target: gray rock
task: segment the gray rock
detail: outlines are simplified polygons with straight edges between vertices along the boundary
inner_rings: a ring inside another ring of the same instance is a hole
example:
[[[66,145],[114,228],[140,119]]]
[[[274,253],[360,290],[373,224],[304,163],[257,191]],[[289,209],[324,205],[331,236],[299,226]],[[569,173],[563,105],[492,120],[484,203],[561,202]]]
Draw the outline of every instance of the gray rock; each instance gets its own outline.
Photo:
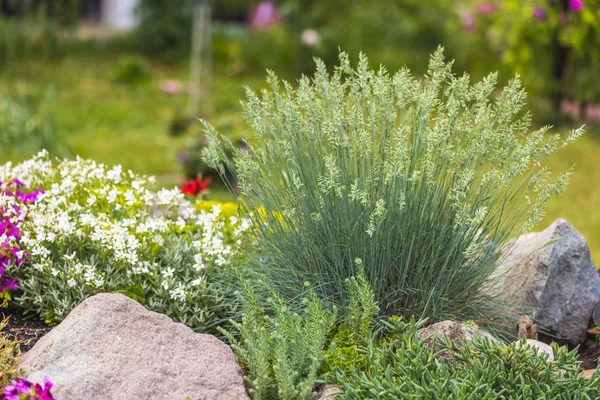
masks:
[[[523,235],[517,239],[511,252],[496,272],[498,284],[494,290],[498,293],[503,294],[518,311],[530,315],[539,326],[572,345],[577,345],[585,342],[593,308],[600,300],[600,278],[590,257],[589,249],[583,236],[567,221],[559,219],[542,232]]]
[[[52,391],[55,398],[63,400],[76,399],[99,400],[160,399],[223,400],[249,399],[246,393],[240,368],[231,349],[225,344],[211,335],[198,334],[182,324],[175,323],[168,317],[148,310],[138,303],[121,294],[99,294],[86,300],[72,311],[65,320],[40,340],[23,358],[22,368],[30,380],[40,382],[48,376],[54,384]]]
[[[330,384],[329,384],[324,384],[320,389],[318,393],[317,400],[333,400],[337,397],[335,396],[344,392],[336,385]]]

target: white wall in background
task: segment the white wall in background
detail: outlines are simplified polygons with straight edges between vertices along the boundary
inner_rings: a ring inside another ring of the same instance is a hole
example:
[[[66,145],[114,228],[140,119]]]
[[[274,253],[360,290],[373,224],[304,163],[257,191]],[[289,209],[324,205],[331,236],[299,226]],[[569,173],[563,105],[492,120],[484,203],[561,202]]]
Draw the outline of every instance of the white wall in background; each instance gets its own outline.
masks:
[[[134,12],[139,0],[104,0],[102,3],[102,21],[106,26],[117,29],[124,29],[122,30],[130,29],[136,26],[138,21]]]

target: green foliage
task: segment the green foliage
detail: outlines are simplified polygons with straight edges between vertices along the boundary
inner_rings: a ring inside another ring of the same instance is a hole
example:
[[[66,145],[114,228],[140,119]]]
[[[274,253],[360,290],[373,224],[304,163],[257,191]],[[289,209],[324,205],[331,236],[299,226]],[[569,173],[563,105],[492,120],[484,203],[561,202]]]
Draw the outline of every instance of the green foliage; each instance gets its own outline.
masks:
[[[346,305],[342,323],[338,328],[327,350],[325,359],[321,371],[326,376],[330,376],[337,367],[347,372],[350,367],[361,366],[366,367],[366,356],[359,351],[359,347],[363,342],[363,338],[369,336],[374,328],[374,324],[379,308],[375,302],[374,293],[365,276],[362,260],[357,259],[357,277],[347,278],[346,283],[348,294],[348,301]]]
[[[378,341],[379,333],[375,332],[366,339],[359,351],[368,359],[362,365],[350,368],[349,372],[337,369],[335,373],[335,381],[345,392],[337,398],[346,399],[473,399],[577,398],[582,399],[596,398],[599,394],[600,374],[596,373],[591,379],[581,378],[576,350],[570,351],[553,343],[554,361],[548,361],[547,356],[538,354],[536,349],[515,342],[508,346],[493,344],[485,338],[478,338],[465,343],[454,343],[446,339],[436,341],[434,346],[428,346],[415,335],[423,322],[417,323],[413,320],[407,323],[398,318],[392,323],[385,323],[384,329],[391,331],[386,340]],[[450,363],[436,358],[440,351],[450,351],[454,354]]]
[[[28,1],[16,2],[9,7],[14,7],[15,16],[10,17],[0,16],[0,64],[7,64],[11,62],[15,62],[23,57],[52,58],[62,54],[64,40],[70,38],[78,24],[79,18],[78,0],[60,0],[48,2],[32,2]]]
[[[263,90],[260,97],[249,90],[244,112],[255,136],[249,153],[234,149],[225,139],[225,147],[234,150],[234,161],[224,156],[221,140],[209,124],[205,124],[209,145],[203,152],[206,163],[222,172],[233,169],[242,195],[242,208],[251,220],[265,260],[266,280],[287,295],[293,296],[303,281],[320,281],[317,291],[339,303],[346,296],[345,279],[355,274],[354,258],[360,257],[369,268],[364,271],[375,292],[375,298],[385,315],[426,316],[435,320],[459,318],[480,320],[499,301],[484,294],[507,242],[515,233],[528,231],[544,214],[546,200],[564,190],[570,170],[554,178],[541,161],[582,134],[581,129],[572,132],[564,141],[559,135],[547,135],[548,127],[530,133],[530,117],[521,113],[526,94],[516,78],[493,100],[496,77],[494,73],[472,86],[467,75],[457,77],[451,73],[451,64],[444,63],[441,49],[431,57],[428,73],[421,82],[404,69],[391,76],[383,67],[377,71],[369,70],[367,58],[361,55],[357,69],[352,68],[345,52],[340,55],[341,65],[330,75],[321,61],[313,78],[302,77],[297,88],[269,73],[270,90]]]
[[[53,93],[48,90],[42,93],[26,94],[19,85],[0,94],[0,152],[16,156],[31,156],[44,148],[53,154],[63,156],[69,153],[62,138],[59,134],[58,129],[52,113]]]
[[[304,308],[300,314],[292,309],[282,297],[271,291],[271,297],[267,300],[270,306],[268,311],[262,304],[251,285],[247,281],[242,283],[243,294],[241,298],[243,312],[241,322],[230,321],[240,335],[240,339],[222,328],[218,328],[227,338],[246,371],[245,379],[255,400],[262,399],[285,399],[292,400],[313,399],[315,395],[314,388],[324,356],[327,336],[334,324],[336,317],[336,310],[327,310],[308,283],[304,285],[306,292],[302,302]]]
[[[286,20],[298,36],[305,29],[313,28],[319,33],[320,41],[319,46],[313,50],[328,63],[334,63],[340,47],[350,54],[357,54],[364,49],[370,49],[370,58],[377,65],[381,63],[391,68],[396,69],[407,66],[417,73],[425,72],[427,65],[427,57],[437,46],[442,45],[453,50],[460,36],[451,34],[460,23],[455,10],[457,2],[450,0],[432,0],[425,2],[417,0],[390,1],[384,0],[346,0],[342,8],[337,0],[284,0],[281,8],[286,16]]]
[[[583,102],[600,100],[600,91],[595,83],[595,72],[600,66],[600,18],[598,14],[598,7],[600,3],[596,0],[582,2],[582,8],[578,10],[572,8],[568,0],[521,1],[515,0],[491,1],[496,7],[495,12],[477,17],[476,27],[473,33],[476,40],[480,37],[498,55],[502,63],[512,71],[521,74],[534,94],[551,97],[557,106],[562,97]]]
[[[136,41],[141,49],[149,53],[163,53],[164,56],[171,57],[180,56],[189,52],[191,40],[192,18],[191,20],[193,2],[189,0],[141,0],[138,6],[137,12],[140,19],[138,27],[136,29]]]
[[[0,387],[3,387],[11,383],[13,379],[17,379],[19,375],[18,361],[20,350],[18,343],[10,340],[6,335],[1,332],[6,326],[8,321],[5,319],[0,321]]]
[[[123,56],[118,62],[112,74],[112,80],[117,83],[129,86],[137,86],[149,83],[152,79],[152,75],[150,67],[144,58],[137,56]]]

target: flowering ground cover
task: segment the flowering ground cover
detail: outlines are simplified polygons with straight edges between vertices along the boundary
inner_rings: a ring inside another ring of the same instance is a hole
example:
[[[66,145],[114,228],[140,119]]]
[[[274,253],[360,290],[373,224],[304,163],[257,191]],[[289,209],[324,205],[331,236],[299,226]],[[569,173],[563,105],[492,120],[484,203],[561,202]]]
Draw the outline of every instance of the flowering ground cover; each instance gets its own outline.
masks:
[[[52,160],[44,152],[20,164],[7,163],[0,168],[0,179],[23,175],[22,185],[27,188],[44,188],[22,195],[28,199],[36,195],[36,201],[21,205],[22,225],[18,241],[22,249],[13,251],[19,258],[5,266],[6,284],[13,290],[20,289],[11,301],[24,311],[37,314],[50,323],[60,322],[81,300],[100,292],[122,292],[140,301],[152,309],[166,314],[199,330],[210,330],[210,325],[227,316],[235,309],[235,298],[226,289],[231,278],[227,277],[236,262],[237,252],[249,227],[246,219],[233,217],[223,218],[219,203],[206,210],[198,210],[178,188],[153,190],[153,179],[122,171],[121,166],[110,168],[89,160]],[[5,208],[11,206],[12,196],[5,196],[2,201]]]

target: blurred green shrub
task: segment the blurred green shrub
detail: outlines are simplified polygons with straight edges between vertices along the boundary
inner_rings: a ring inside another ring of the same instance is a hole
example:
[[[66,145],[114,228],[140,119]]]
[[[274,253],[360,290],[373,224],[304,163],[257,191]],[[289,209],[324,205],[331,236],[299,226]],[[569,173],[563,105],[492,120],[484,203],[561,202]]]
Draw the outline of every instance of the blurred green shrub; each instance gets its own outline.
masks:
[[[13,6],[15,15],[10,17],[0,15],[0,64],[11,62],[23,57],[38,57],[49,58],[59,56],[63,51],[63,43],[71,39],[78,25],[79,17],[79,5],[77,0],[59,0],[48,2],[31,2],[27,1],[17,2]]]
[[[29,92],[22,85],[14,88],[5,90],[0,93],[0,150],[5,156],[10,155],[20,157],[31,156],[44,148],[54,155],[63,156],[69,153],[67,146],[58,131],[56,123],[52,114],[53,94],[51,90],[35,93]]]
[[[512,72],[519,73],[533,94],[551,99],[554,109],[558,109],[562,100],[567,99],[574,100],[582,104],[600,100],[600,86],[596,84],[597,72],[600,68],[600,2],[596,0],[587,1],[575,0],[546,0],[538,1],[496,0],[482,3],[471,8],[472,25],[467,27],[471,35],[486,41],[496,54],[500,62]]]
[[[415,79],[406,68],[391,76],[385,69],[371,70],[364,55],[353,69],[345,52],[340,55],[341,63],[330,76],[325,65],[319,61],[314,78],[302,77],[297,88],[269,73],[269,90],[263,90],[260,96],[249,90],[244,112],[254,134],[250,152],[242,152],[224,140],[235,156],[232,161],[223,153],[221,140],[210,125],[206,125],[208,145],[202,153],[207,164],[222,171],[234,170],[242,197],[242,209],[252,221],[262,254],[269,260],[265,277],[272,286],[293,297],[303,281],[318,281],[321,294],[340,303],[346,295],[345,279],[355,273],[354,258],[361,258],[368,267],[365,272],[384,315],[422,316],[438,320],[452,318],[479,320],[499,302],[484,293],[508,240],[516,233],[529,230],[543,215],[547,199],[564,190],[569,171],[552,178],[541,161],[583,133],[578,129],[563,141],[559,135],[546,135],[548,128],[530,132],[530,116],[522,114],[525,94],[517,78],[494,99],[496,75],[492,74],[471,86],[469,75],[455,76],[439,50],[431,57],[428,73],[422,81]]]
[[[151,69],[147,61],[143,57],[132,55],[128,55],[120,58],[112,73],[112,78],[113,82],[129,86],[138,86],[146,84],[150,82],[152,78],[152,74]]]

